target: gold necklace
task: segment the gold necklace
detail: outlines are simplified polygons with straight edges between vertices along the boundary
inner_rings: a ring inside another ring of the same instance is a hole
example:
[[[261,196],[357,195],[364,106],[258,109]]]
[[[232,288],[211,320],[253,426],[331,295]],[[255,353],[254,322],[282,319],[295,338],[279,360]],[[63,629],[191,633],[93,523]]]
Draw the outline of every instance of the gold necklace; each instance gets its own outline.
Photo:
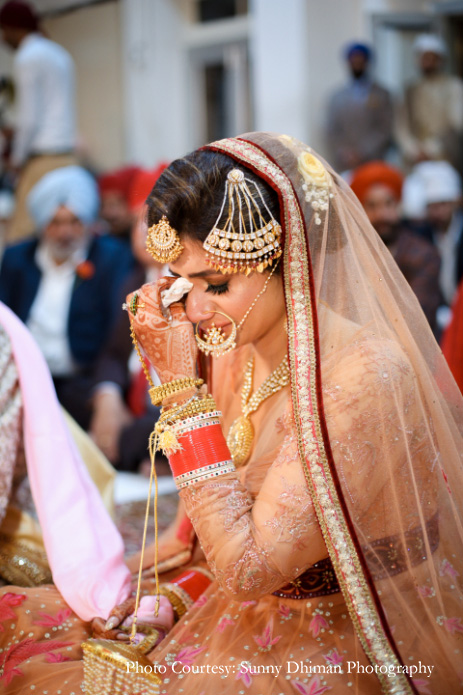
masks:
[[[250,359],[246,366],[241,396],[241,407],[242,413],[232,424],[227,436],[227,442],[233,460],[236,467],[243,465],[246,461],[251,450],[254,437],[254,428],[249,416],[258,409],[261,404],[268,398],[279,391],[290,383],[290,373],[287,355],[279,365],[264,381],[257,391],[251,395],[254,366],[254,358]]]

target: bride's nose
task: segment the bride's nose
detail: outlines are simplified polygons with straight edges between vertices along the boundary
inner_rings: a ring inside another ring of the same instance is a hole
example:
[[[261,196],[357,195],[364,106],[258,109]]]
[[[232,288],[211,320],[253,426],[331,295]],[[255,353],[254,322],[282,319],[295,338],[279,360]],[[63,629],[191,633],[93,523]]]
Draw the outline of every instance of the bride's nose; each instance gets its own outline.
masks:
[[[210,298],[204,296],[204,292],[193,289],[187,296],[185,303],[185,309],[188,319],[193,323],[199,323],[200,321],[204,321],[212,317],[216,310],[216,308]]]

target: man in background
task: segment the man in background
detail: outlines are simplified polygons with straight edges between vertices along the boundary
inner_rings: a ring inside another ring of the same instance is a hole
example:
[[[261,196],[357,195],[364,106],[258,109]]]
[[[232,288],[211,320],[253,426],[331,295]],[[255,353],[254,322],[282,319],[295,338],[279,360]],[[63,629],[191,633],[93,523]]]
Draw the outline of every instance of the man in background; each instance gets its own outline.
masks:
[[[400,214],[400,207],[403,179],[400,171],[384,162],[371,162],[360,167],[353,172],[351,187],[361,202],[372,225],[388,248],[406,279],[417,297],[433,331],[436,331],[436,312],[440,303],[439,276],[440,262],[439,253],[430,242],[408,229]]]
[[[445,329],[450,319],[451,313],[450,308],[455,298],[456,290],[463,277],[463,230],[462,183],[460,175],[448,161],[426,161],[416,165],[411,176],[421,187],[427,225],[424,229],[424,234],[434,245],[440,254],[441,266],[439,281],[441,296],[441,304],[438,311],[438,322],[441,330]]]
[[[446,51],[444,43],[437,35],[423,34],[418,37],[414,45],[421,77],[406,89],[404,100],[398,115],[397,138],[405,160],[412,165],[425,160],[448,160],[458,169],[463,163],[463,81],[455,76],[448,75],[443,72]]]
[[[8,241],[19,240],[31,234],[34,228],[33,223],[27,212],[26,198],[30,190],[44,174],[54,169],[75,163],[73,152],[76,138],[75,109],[75,82],[73,61],[68,53],[61,46],[39,34],[39,20],[34,10],[28,3],[12,0],[5,3],[0,10],[0,32],[3,41],[15,51],[14,64],[14,75],[17,103],[17,115],[9,169],[17,176],[16,199],[16,209],[9,228]]]
[[[356,43],[349,46],[345,55],[350,74],[349,82],[332,95],[328,110],[328,130],[327,135],[334,166],[339,172],[352,169],[366,162],[384,158],[392,140],[393,120],[393,107],[390,93],[371,79],[369,71],[372,57],[371,49],[366,44]]]
[[[39,346],[49,367],[60,402],[85,430],[89,427],[92,381],[91,374],[94,363],[110,332],[117,315],[121,313],[120,288],[131,267],[131,259],[120,242],[108,236],[98,237],[93,234],[90,227],[100,209],[97,185],[92,176],[81,167],[72,166],[57,169],[46,174],[30,192],[28,202],[39,233],[38,237],[11,246],[5,251],[0,272],[0,298],[28,327]]]

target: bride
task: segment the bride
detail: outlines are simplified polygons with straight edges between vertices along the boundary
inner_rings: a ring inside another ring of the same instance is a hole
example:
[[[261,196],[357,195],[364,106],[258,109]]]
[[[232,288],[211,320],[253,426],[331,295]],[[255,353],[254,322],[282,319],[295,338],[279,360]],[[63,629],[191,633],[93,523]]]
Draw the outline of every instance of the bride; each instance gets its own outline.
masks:
[[[180,285],[168,278],[144,287],[128,299],[133,336],[156,369],[162,385],[151,390],[152,398],[164,406],[157,437],[167,451],[182,502],[176,524],[160,545],[161,613],[154,621],[160,634],[169,633],[148,655],[167,693],[325,693],[457,693],[461,687],[462,611],[461,441],[463,401],[413,294],[346,184],[309,148],[289,136],[255,133],[219,141],[176,161],[161,175],[148,200],[148,248],[182,282],[169,309],[165,298]],[[92,631],[67,609],[66,647],[47,653],[68,660],[60,683],[43,652],[19,663],[4,692],[23,693],[33,684],[38,692],[76,693],[83,678],[78,641]],[[45,644],[51,633],[38,618],[52,604],[63,613],[67,607],[51,587],[26,593],[13,607],[0,638],[4,649],[28,629],[37,644]],[[94,620],[95,635],[125,639],[120,626],[130,624],[133,600],[115,608],[108,621]],[[203,355],[200,379],[197,368],[198,347]],[[148,569],[143,587],[154,586]]]

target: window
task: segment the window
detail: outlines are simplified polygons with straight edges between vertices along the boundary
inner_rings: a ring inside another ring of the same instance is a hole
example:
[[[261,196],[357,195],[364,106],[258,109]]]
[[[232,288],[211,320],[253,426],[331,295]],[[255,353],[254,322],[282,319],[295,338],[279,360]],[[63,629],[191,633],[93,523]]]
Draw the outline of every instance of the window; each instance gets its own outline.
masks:
[[[248,0],[197,0],[197,21],[202,23],[212,21],[229,18],[241,15],[246,15],[248,12]]]

